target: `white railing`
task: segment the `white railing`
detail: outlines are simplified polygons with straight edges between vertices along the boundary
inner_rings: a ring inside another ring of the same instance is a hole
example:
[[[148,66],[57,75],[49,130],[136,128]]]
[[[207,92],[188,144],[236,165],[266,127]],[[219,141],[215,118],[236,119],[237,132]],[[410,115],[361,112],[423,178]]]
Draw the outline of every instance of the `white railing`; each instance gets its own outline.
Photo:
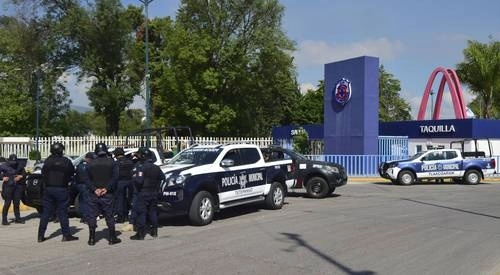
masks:
[[[38,143],[38,148],[42,158],[46,158],[50,153],[50,145],[55,142],[61,142],[65,147],[65,155],[80,155],[89,151],[93,151],[96,143],[103,142],[110,148],[117,147],[137,147],[144,145],[145,137],[137,136],[131,136],[127,138],[126,136],[95,136],[73,137],[65,137],[58,136],[54,137],[40,137]],[[0,138],[0,156],[7,157],[14,152],[19,158],[27,158],[30,151],[36,148],[34,138]],[[265,147],[273,143],[272,137],[258,137],[254,138],[232,137],[194,137],[194,143],[218,143],[220,144],[232,142],[245,142],[254,144]],[[171,150],[177,147],[176,142],[178,141],[182,147],[186,147],[191,142],[189,137],[179,137],[177,141],[175,137],[162,137],[162,145],[165,150]],[[155,136],[151,136],[151,146],[156,146],[157,141]]]

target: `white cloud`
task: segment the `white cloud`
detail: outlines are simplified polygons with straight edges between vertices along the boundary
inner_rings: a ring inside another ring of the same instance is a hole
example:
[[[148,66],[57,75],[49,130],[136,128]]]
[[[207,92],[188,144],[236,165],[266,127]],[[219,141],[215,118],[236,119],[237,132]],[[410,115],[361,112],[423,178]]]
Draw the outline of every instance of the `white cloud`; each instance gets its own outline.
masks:
[[[401,91],[400,95],[410,104],[411,108],[411,114],[414,119],[416,119],[418,115],[419,110],[423,95],[423,91],[419,93],[417,92],[405,91]],[[440,113],[440,119],[454,119],[455,117],[454,109],[450,91],[446,88],[444,89]],[[437,94],[435,93],[432,99],[430,97],[427,105],[425,119],[431,119],[431,104],[436,104]],[[462,92],[464,97],[465,104],[466,106],[476,97],[471,94],[469,90],[463,88]],[[419,96],[415,96],[415,94],[419,94]]]
[[[313,90],[317,87],[316,86],[310,83],[301,83],[300,86],[300,93],[303,94],[307,93],[309,90]]]
[[[403,49],[403,44],[399,40],[395,41],[391,41],[386,38],[380,38],[376,39],[369,39],[364,41],[341,45],[333,45],[323,41],[317,41],[307,40],[300,43],[297,51],[294,53],[296,65],[302,67],[322,65],[326,63],[365,55],[372,56],[376,56],[388,60],[396,58]]]

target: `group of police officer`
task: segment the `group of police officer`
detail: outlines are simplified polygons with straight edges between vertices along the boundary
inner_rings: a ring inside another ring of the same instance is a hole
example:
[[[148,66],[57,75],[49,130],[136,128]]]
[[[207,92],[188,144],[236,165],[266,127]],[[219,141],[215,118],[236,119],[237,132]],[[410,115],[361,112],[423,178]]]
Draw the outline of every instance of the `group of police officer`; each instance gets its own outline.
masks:
[[[146,147],[141,147],[136,154],[137,163],[126,157],[122,148],[118,148],[113,152],[116,160],[112,157],[105,143],[96,144],[94,152],[86,154],[84,161],[75,168],[70,160],[63,156],[64,146],[60,143],[53,143],[50,150],[51,155],[46,159],[42,168],[42,176],[45,183],[43,199],[43,209],[38,230],[38,242],[44,242],[48,222],[55,210],[61,227],[63,242],[77,240],[79,238],[72,235],[69,228],[68,210],[69,200],[69,185],[73,178],[79,192],[80,206],[83,221],[88,224],[89,230],[88,244],[92,246],[96,244],[96,236],[97,220],[100,215],[104,216],[108,229],[109,236],[107,241],[111,245],[122,242],[116,235],[115,224],[115,213],[117,216],[117,222],[125,222],[128,218],[128,203],[126,193],[133,189],[132,209],[130,219],[138,232],[129,239],[136,240],[143,240],[149,228],[150,236],[157,237],[158,231],[158,224],[156,202],[161,181],[166,178],[160,168],[152,162],[152,152]],[[150,224],[146,224],[147,219]]]

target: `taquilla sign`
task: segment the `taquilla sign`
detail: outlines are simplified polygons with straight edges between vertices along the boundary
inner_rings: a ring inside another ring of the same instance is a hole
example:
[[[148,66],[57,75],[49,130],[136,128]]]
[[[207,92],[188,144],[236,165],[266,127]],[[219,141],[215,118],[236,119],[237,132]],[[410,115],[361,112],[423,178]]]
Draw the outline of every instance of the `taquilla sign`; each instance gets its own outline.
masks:
[[[456,132],[455,127],[452,123],[451,125],[423,125],[419,126],[420,130],[420,131],[422,134],[433,133],[454,133]]]

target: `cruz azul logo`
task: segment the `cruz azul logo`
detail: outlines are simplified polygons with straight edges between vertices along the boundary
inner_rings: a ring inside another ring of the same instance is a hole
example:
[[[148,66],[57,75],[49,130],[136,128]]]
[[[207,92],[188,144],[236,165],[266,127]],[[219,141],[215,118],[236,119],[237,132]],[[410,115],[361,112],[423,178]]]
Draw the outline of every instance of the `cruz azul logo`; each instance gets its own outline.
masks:
[[[335,87],[334,93],[334,97],[335,101],[342,105],[345,105],[350,100],[352,91],[351,88],[351,82],[347,79],[346,78],[342,78],[342,79],[338,81]]]

